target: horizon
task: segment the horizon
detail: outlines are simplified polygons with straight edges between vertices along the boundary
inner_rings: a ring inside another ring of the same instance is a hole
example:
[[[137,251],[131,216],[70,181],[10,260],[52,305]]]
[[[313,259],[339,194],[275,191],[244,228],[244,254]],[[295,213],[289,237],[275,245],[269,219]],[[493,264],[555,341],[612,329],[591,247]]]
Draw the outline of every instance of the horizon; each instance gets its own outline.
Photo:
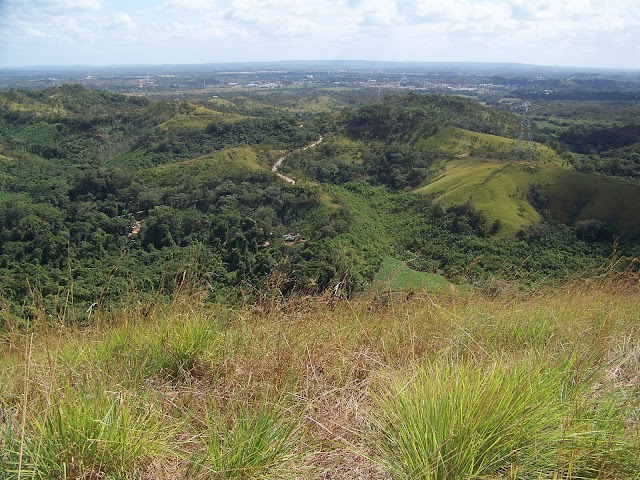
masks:
[[[368,64],[384,66],[399,66],[434,67],[438,66],[449,67],[475,67],[525,69],[563,70],[570,71],[579,70],[585,73],[596,72],[611,72],[615,71],[628,72],[640,72],[640,67],[600,67],[589,65],[579,66],[523,63],[519,62],[493,62],[471,61],[409,61],[387,60],[346,59],[292,59],[288,60],[257,60],[189,63],[139,63],[93,64],[41,64],[10,66],[0,66],[0,70],[12,70],[16,71],[27,70],[49,70],[62,69],[70,71],[84,69],[106,69],[113,68],[117,69],[134,68],[158,68],[201,67],[262,65],[263,66],[277,65],[304,66],[312,67],[344,65],[353,68],[363,67]]]
[[[614,5],[598,0],[586,3],[581,0],[451,0],[447,2],[427,0],[319,0],[312,2],[297,0],[53,0],[33,0],[27,4],[20,0],[0,0],[0,67],[17,68],[83,66],[101,67],[137,65],[185,65],[289,62],[307,58],[324,58],[316,61],[347,61],[357,57],[360,61],[438,63],[493,63],[590,69],[640,70],[640,47],[635,40],[635,33],[640,26],[640,11],[632,0],[621,0]]]

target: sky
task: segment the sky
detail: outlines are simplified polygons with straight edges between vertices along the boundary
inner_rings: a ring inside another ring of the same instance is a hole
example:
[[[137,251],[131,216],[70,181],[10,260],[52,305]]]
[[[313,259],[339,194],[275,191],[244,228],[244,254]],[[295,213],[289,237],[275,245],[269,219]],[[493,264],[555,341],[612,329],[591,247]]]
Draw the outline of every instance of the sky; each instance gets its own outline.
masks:
[[[502,62],[568,66],[640,69],[640,0],[0,0],[0,67],[47,65],[183,64],[295,60],[364,60],[442,62]]]

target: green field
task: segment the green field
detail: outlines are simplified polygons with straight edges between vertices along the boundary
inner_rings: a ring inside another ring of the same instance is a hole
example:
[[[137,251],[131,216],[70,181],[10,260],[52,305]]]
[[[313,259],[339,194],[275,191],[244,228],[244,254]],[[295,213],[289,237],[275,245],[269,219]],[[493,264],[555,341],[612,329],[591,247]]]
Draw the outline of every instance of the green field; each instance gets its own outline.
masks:
[[[442,292],[455,287],[447,280],[443,276],[435,274],[413,270],[404,262],[392,257],[385,257],[379,271],[376,275],[370,289],[373,291],[378,291],[382,293],[389,292],[408,292],[412,291],[423,292]]]

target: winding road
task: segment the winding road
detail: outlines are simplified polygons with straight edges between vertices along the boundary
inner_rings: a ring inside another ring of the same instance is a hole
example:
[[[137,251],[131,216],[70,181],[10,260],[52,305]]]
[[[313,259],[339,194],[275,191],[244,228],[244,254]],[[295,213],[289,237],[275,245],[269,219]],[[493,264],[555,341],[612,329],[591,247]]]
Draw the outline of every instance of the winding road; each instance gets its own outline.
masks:
[[[321,143],[324,139],[322,135],[320,135],[319,139],[311,143],[300,149],[292,151],[281,157],[276,161],[272,167],[271,171],[275,173],[278,177],[284,180],[292,185],[296,185],[296,181],[292,178],[278,172],[283,162],[287,157],[293,153],[306,150],[314,147]]]

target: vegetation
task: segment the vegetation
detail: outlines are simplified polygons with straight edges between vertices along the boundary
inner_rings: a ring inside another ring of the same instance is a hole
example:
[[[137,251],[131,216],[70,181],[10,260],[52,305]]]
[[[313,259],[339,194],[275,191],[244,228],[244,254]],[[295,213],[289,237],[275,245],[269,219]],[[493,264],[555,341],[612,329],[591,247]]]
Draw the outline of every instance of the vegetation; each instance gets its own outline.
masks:
[[[258,302],[232,308],[203,302],[207,292],[186,290],[169,300],[144,300],[132,291],[119,307],[93,311],[94,328],[77,329],[65,316],[56,317],[54,326],[42,311],[33,334],[3,334],[0,361],[0,473],[3,478],[268,478],[463,478],[470,475],[488,478],[635,478],[640,460],[637,410],[639,294],[636,277],[577,282],[522,295],[511,290],[492,298],[468,292],[391,297],[383,292],[348,301],[329,297],[265,296]]]
[[[132,288],[150,294],[160,291],[170,293],[186,281],[205,285],[212,300],[230,294],[255,295],[276,279],[282,294],[298,291],[317,293],[336,288],[348,294],[365,289],[371,281],[394,277],[389,268],[380,265],[404,262],[409,277],[467,283],[490,289],[497,279],[516,281],[522,286],[559,280],[576,271],[592,274],[608,266],[613,251],[623,268],[638,268],[632,259],[640,256],[636,240],[640,227],[634,207],[640,194],[636,183],[571,171],[567,152],[536,143],[536,162],[514,161],[518,118],[462,97],[414,94],[388,97],[382,102],[322,115],[294,117],[298,97],[275,96],[272,103],[246,97],[187,101],[151,100],[88,90],[76,85],[39,91],[10,91],[0,96],[0,129],[3,160],[0,164],[0,279],[3,297],[27,325],[31,320],[30,305],[36,301],[52,316],[72,308],[80,322],[90,305],[108,305]],[[288,155],[281,170],[299,180],[294,187],[273,174],[271,167],[281,155]],[[313,148],[302,149],[322,136],[323,141]],[[415,286],[419,280],[400,282]],[[8,328],[3,317],[0,328]]]
[[[640,469],[640,427],[637,401],[640,385],[640,235],[637,126],[636,83],[610,83],[578,74],[569,79],[465,76],[465,81],[509,86],[472,99],[448,94],[383,95],[358,71],[318,72],[319,83],[302,71],[292,71],[289,88],[273,89],[271,82],[240,88],[237,81],[274,76],[269,72],[198,78],[187,84],[194,96],[175,99],[170,74],[142,88],[172,93],[170,99],[119,95],[75,85],[0,93],[0,479],[352,479],[634,479]],[[538,98],[532,132],[523,132],[521,118],[511,113],[521,98]],[[420,87],[423,76],[403,77],[397,85]],[[207,85],[223,85],[223,99],[212,95]],[[442,77],[459,83],[457,72]]]

